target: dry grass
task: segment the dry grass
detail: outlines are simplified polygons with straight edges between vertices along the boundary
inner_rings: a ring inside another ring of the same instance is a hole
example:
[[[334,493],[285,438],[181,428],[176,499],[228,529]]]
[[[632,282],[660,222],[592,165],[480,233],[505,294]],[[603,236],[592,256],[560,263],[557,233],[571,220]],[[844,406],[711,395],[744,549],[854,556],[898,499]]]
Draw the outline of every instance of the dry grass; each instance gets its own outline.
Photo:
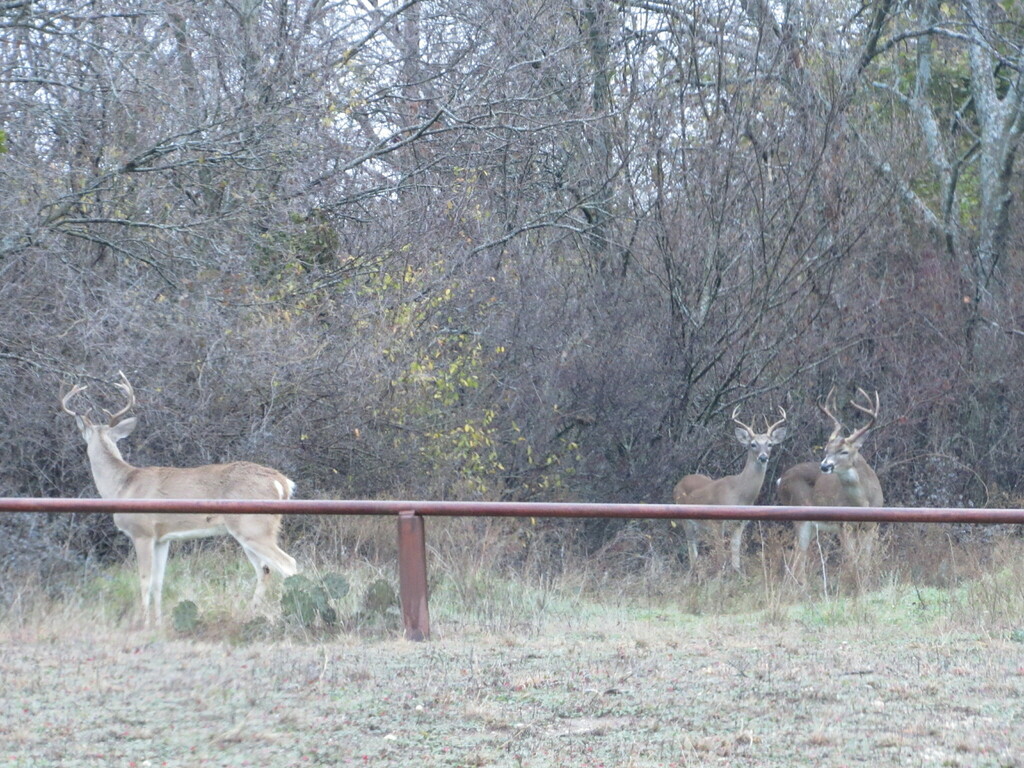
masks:
[[[571,560],[557,574],[539,567],[515,527],[431,524],[433,641],[421,645],[401,641],[394,626],[314,635],[285,629],[253,639],[241,631],[249,619],[235,595],[248,593],[249,567],[229,548],[172,558],[168,600],[194,599],[214,622],[200,638],[129,629],[136,585],[129,567],[89,574],[54,598],[41,584],[24,583],[19,600],[0,615],[0,766],[291,766],[309,764],[401,766],[779,766],[809,765],[1022,766],[1018,745],[1024,743],[1024,555],[1018,540],[1003,539],[982,558],[957,549],[954,558],[963,575],[945,585],[916,585],[893,567],[879,572],[877,588],[858,596],[790,585],[768,557],[753,560],[747,577],[690,578],[683,568],[641,561],[652,540],[636,530],[608,548],[600,562]],[[348,555],[344,570],[355,587],[342,610],[353,611],[366,584],[390,571],[386,542],[363,530],[357,547],[319,544],[317,552]]]

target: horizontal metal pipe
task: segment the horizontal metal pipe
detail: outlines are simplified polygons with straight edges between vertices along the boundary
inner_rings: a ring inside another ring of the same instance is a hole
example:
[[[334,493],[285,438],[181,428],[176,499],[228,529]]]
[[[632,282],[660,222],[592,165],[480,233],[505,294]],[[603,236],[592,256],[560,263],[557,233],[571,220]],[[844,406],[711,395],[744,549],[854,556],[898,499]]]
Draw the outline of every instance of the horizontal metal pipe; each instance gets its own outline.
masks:
[[[473,517],[595,518],[648,519],[731,519],[769,521],[843,521],[1003,524],[1024,524],[1024,509],[986,509],[893,507],[877,508],[855,507],[711,506],[707,505],[452,501],[368,500],[218,500],[130,499],[124,500],[37,498],[0,498],[0,512],[82,513],[119,512],[219,514],[377,515],[391,516],[407,510],[426,516]]]

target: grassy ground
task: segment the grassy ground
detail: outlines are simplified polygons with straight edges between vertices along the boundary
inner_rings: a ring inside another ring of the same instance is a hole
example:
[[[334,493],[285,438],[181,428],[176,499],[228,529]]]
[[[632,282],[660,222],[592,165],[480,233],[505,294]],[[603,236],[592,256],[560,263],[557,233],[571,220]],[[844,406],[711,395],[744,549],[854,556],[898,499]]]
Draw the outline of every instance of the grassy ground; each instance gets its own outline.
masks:
[[[248,637],[234,596],[247,577],[243,568],[201,556],[172,560],[169,604],[185,596],[199,603],[206,621],[195,636],[128,628],[134,587],[128,569],[95,574],[72,597],[48,598],[27,588],[19,608],[0,616],[0,766],[500,766],[1024,766],[1024,622],[1020,567],[1010,565],[952,589],[920,589],[897,582],[858,598],[820,598],[781,604],[768,598],[755,610],[711,611],[709,598],[665,590],[600,592],[580,583],[508,580],[482,570],[437,579],[431,605],[435,638],[426,644],[404,642],[393,624],[348,625],[339,630],[282,629]],[[358,606],[360,589],[381,574],[365,564],[351,570],[353,590],[343,614]],[[719,594],[764,591],[763,585],[732,585]]]

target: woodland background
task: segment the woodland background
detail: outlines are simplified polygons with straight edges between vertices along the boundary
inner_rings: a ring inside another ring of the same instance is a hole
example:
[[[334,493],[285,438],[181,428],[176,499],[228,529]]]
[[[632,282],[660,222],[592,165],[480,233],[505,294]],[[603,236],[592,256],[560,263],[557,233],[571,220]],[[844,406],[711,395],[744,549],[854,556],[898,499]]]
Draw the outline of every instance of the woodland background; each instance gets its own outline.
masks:
[[[86,383],[94,407],[119,408],[116,375],[122,369],[136,388],[142,425],[123,447],[133,463],[188,465],[245,458],[278,467],[298,482],[299,496],[666,502],[681,474],[735,472],[741,459],[728,416],[737,404],[747,422],[786,407],[791,435],[773,458],[763,501],[778,470],[818,455],[827,427],[815,404],[834,384],[848,397],[857,385],[880,393],[883,414],[865,449],[893,505],[1017,505],[1024,487],[1019,467],[1024,420],[1024,248],[1017,153],[1024,124],[1024,6],[1014,2],[764,2],[760,0],[409,0],[402,2],[295,0],[5,0],[0,3],[0,371],[0,496],[95,496],[80,437],[57,400],[74,383]],[[5,516],[2,525],[7,565],[126,550],[105,515],[82,519]],[[622,523],[570,524],[581,547],[600,547]]]

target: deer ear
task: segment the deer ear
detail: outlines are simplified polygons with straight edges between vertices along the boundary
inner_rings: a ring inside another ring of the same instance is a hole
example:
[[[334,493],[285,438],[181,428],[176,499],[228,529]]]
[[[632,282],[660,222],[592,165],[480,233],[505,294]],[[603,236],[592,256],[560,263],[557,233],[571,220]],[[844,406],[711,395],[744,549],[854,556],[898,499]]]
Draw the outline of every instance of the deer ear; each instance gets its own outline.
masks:
[[[771,440],[773,445],[779,444],[785,438],[787,431],[786,427],[779,427],[774,430],[771,434]]]
[[[751,439],[751,435],[748,430],[742,427],[736,427],[734,433],[736,438],[742,445],[746,446]]]
[[[115,442],[127,436],[133,431],[137,424],[137,417],[131,417],[123,420],[116,425],[110,428],[108,434]]]

